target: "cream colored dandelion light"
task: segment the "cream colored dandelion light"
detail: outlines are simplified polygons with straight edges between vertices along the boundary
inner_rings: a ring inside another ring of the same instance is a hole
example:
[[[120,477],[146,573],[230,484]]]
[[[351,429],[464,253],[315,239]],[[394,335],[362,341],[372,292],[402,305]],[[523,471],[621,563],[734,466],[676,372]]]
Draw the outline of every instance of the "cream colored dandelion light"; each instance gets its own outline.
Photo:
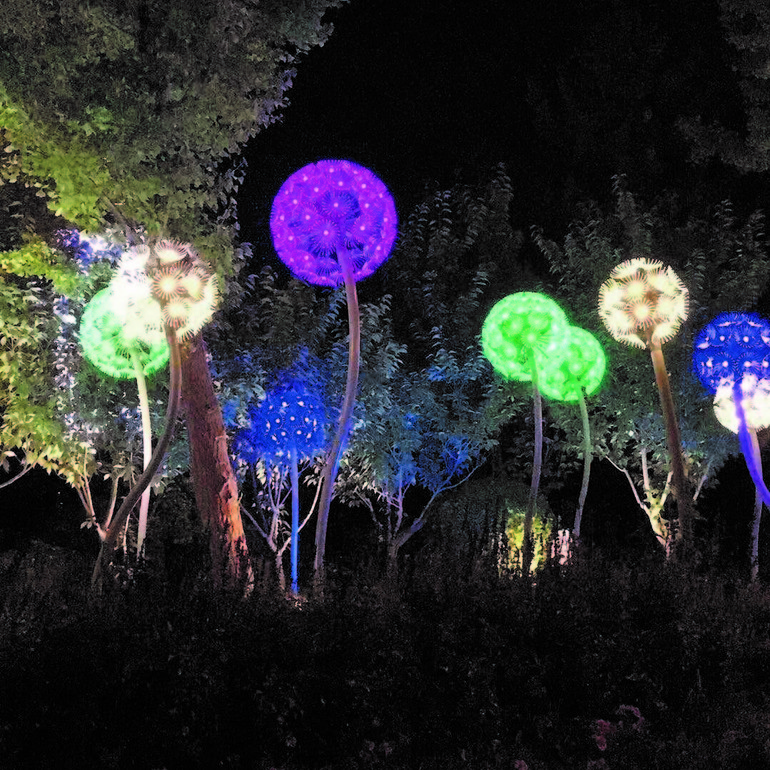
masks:
[[[687,316],[688,308],[688,291],[673,269],[659,261],[635,258],[619,264],[600,288],[599,314],[611,335],[617,340],[642,348],[648,347],[651,341],[662,344],[674,336]]]
[[[678,526],[676,538],[688,551],[692,540],[692,517],[682,454],[681,438],[662,348],[662,344],[675,336],[688,313],[688,290],[673,270],[659,261],[634,257],[616,266],[601,287],[599,295],[599,315],[611,335],[617,340],[650,351],[665,424],[672,475],[672,486],[678,509]]]

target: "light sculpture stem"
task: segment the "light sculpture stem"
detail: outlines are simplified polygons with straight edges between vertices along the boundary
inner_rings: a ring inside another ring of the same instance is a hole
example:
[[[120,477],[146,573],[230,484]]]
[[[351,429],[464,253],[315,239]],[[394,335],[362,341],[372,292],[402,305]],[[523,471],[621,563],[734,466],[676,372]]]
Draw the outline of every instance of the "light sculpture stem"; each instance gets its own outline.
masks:
[[[170,369],[169,400],[166,413],[164,431],[159,440],[149,463],[133,488],[129,491],[120,508],[113,518],[102,542],[99,555],[92,576],[92,590],[101,590],[102,574],[109,564],[118,535],[132,509],[152,480],[162,461],[170,444],[179,410],[181,391],[181,359],[179,343],[174,330],[167,325],[163,325],[170,351]]]
[[[676,533],[676,540],[682,543],[686,553],[692,542],[692,513],[688,496],[681,450],[681,439],[668,375],[660,342],[650,334],[648,340],[665,425],[672,473],[672,485],[677,507],[679,523]]]
[[[290,471],[292,503],[291,516],[291,548],[290,552],[291,564],[291,592],[295,597],[299,594],[298,579],[299,535],[299,496],[298,467],[297,450],[293,445],[290,450]]]
[[[743,396],[742,387],[738,383],[733,385],[733,399],[739,426],[738,433],[740,446],[746,462],[749,472],[758,492],[767,506],[770,507],[770,492],[764,482],[761,465],[761,456],[756,435],[756,431],[748,426],[742,400]]]
[[[146,380],[136,349],[132,347],[130,351],[135,373],[138,389],[142,427],[143,451],[143,468],[145,471],[152,455],[152,431]],[[137,559],[143,559],[143,550],[146,533],[151,490],[149,486],[141,496],[137,538]]]
[[[586,402],[581,387],[579,395],[579,404],[582,421],[584,440],[584,458],[582,482],[573,528],[573,537],[577,543],[580,539],[580,535],[583,511],[588,489],[590,474],[590,468],[592,460],[590,425]]]
[[[349,350],[346,389],[338,426],[322,474],[321,481],[322,487],[316,531],[314,569],[314,587],[317,594],[322,595],[324,580],[325,546],[329,512],[333,489],[342,449],[347,435],[356,397],[360,364],[360,316],[355,279],[351,262],[346,249],[339,247],[337,253],[337,259],[343,275],[346,294],[349,328]]]
[[[523,526],[522,559],[522,572],[525,577],[529,574],[534,554],[534,546],[532,533],[534,520],[537,509],[537,499],[542,466],[543,425],[542,410],[542,399],[538,385],[538,375],[534,354],[530,351],[529,359],[533,394],[533,411],[535,432],[533,466],[530,493]]]
[[[751,578],[752,582],[757,582],[759,575],[759,542],[764,496],[762,489],[755,482],[755,501],[752,525],[751,556]],[[761,469],[761,454],[756,431],[752,429],[748,429],[751,443],[753,461],[756,466]]]

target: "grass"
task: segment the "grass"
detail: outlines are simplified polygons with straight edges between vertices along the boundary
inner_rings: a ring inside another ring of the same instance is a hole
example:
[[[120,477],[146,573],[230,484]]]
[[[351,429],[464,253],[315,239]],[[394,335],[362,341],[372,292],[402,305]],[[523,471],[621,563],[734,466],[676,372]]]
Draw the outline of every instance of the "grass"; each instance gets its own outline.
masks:
[[[518,770],[770,767],[770,593],[728,574],[698,574],[654,560],[628,565],[593,555],[575,567],[542,572],[534,586],[482,567],[471,574],[449,558],[418,562],[398,586],[384,586],[366,575],[337,572],[331,593],[322,604],[308,600],[297,607],[280,598],[258,594],[244,603],[224,599],[199,580],[178,593],[157,580],[93,602],[84,590],[82,568],[57,590],[34,591],[28,580],[13,585],[4,598],[0,622],[0,767],[42,769],[66,764],[83,768],[249,768],[254,770],[500,768]]]

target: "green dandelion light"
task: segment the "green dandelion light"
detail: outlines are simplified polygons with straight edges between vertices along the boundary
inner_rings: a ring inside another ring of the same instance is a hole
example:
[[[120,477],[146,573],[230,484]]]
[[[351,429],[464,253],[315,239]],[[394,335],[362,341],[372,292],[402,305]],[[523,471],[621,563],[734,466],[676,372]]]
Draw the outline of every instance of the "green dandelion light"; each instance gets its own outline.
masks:
[[[569,326],[566,316],[557,303],[546,295],[533,292],[521,292],[506,297],[494,305],[483,324],[481,338],[483,353],[498,373],[505,379],[532,383],[534,422],[535,429],[533,466],[529,500],[523,525],[522,569],[525,575],[529,573],[532,564],[533,550],[532,529],[537,507],[537,499],[542,463],[543,430],[542,401],[539,386],[539,371],[547,366],[554,366],[563,359],[562,342]]]

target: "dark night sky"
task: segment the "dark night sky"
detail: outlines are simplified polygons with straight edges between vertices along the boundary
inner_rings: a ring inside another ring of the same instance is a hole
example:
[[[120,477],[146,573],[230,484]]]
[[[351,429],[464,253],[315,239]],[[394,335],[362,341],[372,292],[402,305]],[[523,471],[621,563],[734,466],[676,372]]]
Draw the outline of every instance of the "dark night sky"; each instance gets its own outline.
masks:
[[[673,125],[678,113],[713,113],[717,105],[727,106],[736,84],[729,82],[715,1],[683,0],[673,5],[666,0],[489,0],[437,3],[433,0],[355,0],[329,15],[336,29],[327,44],[302,59],[281,120],[258,135],[248,149],[249,174],[241,196],[240,216],[244,239],[272,250],[266,225],[272,198],[283,180],[301,165],[326,157],[346,157],[371,168],[391,187],[402,219],[419,200],[427,183],[475,182],[499,162],[505,163],[518,195],[512,216],[517,227],[560,220],[556,212],[566,198],[608,197],[613,173],[629,172],[633,189],[684,181],[692,173]],[[551,127],[545,127],[533,110],[533,87],[551,100]],[[565,85],[574,103],[566,112],[558,89]],[[714,190],[716,202],[731,191]]]
[[[281,122],[262,132],[249,147],[249,174],[240,210],[245,237],[255,239],[254,222],[266,217],[272,197],[283,179],[303,164],[326,157],[345,157],[372,168],[391,188],[402,216],[418,200],[426,182],[451,184],[458,172],[486,171],[498,161],[513,157],[527,116],[523,106],[524,84],[520,76],[521,26],[517,19],[516,2],[498,0],[476,3],[438,3],[425,0],[355,0],[334,14],[335,32],[323,48],[314,50],[301,63]]]

